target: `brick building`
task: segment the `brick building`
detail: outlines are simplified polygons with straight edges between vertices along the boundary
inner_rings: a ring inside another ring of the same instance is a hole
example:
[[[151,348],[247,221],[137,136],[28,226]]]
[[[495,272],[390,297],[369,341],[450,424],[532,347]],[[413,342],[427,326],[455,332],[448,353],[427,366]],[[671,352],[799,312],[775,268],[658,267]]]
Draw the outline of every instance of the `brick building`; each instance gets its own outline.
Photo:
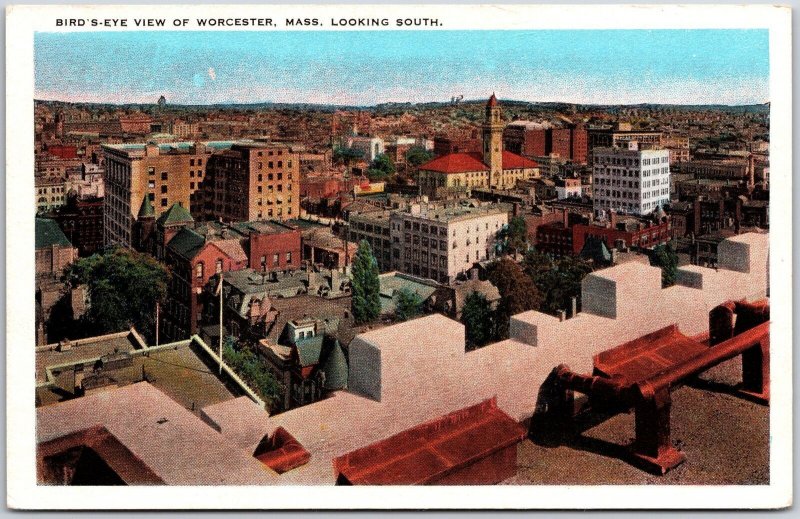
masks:
[[[540,123],[528,121],[516,121],[509,124],[503,132],[503,141],[506,150],[529,157],[541,157],[554,154],[563,159],[582,164],[587,163],[588,141],[588,133],[584,125],[567,124],[563,127],[555,128],[548,123]]]
[[[262,273],[284,272],[298,269],[301,261],[301,234],[298,228],[276,222],[255,221],[226,224],[215,222],[195,223],[181,207],[176,205],[157,222],[157,240],[166,241],[163,251],[163,260],[171,270],[172,276],[168,292],[168,302],[162,313],[162,330],[166,340],[182,340],[197,332],[203,313],[203,289],[210,280],[221,273],[249,268]]]
[[[587,241],[592,238],[603,242],[608,249],[622,249],[630,247],[648,249],[667,242],[672,238],[671,224],[668,218],[659,222],[629,217],[618,220],[612,212],[611,221],[606,223],[591,223],[582,221],[578,215],[565,214],[563,220],[538,226],[536,240],[537,250],[557,256],[577,255],[581,253]]]
[[[120,144],[103,145],[105,167],[104,244],[117,244],[130,247],[132,243],[132,231],[135,218],[144,196],[148,196],[153,205],[156,217],[177,203],[188,210],[192,208],[194,196],[204,178],[207,163],[212,151],[230,145],[230,143],[199,143],[177,142],[176,143]]]
[[[54,219],[72,244],[78,249],[80,256],[85,257],[101,251],[103,247],[103,210],[104,202],[102,198],[80,198],[76,196],[68,196],[66,204],[54,215]]]
[[[538,166],[535,162],[517,154],[504,150],[502,138],[503,129],[502,112],[494,93],[487,103],[485,110],[485,119],[482,128],[483,145],[481,153],[452,153],[440,156],[420,166],[417,181],[420,187],[420,193],[435,199],[461,198],[469,196],[472,188],[507,189],[513,188],[520,181],[539,176]]]
[[[265,220],[283,220],[297,217],[300,213],[300,174],[298,155],[288,146],[280,143],[257,142],[235,142],[229,149],[213,155],[206,170],[206,177],[202,184],[202,206],[198,213],[205,219],[232,221]]]

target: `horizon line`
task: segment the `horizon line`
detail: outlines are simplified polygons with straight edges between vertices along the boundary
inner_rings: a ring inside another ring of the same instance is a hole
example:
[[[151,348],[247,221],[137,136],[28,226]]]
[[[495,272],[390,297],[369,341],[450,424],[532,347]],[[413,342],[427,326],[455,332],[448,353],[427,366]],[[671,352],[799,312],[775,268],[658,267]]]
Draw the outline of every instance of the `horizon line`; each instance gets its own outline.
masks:
[[[314,107],[351,108],[374,108],[386,105],[420,105],[433,104],[450,105],[450,101],[387,101],[369,104],[349,104],[296,101],[279,102],[267,100],[263,101],[228,101],[208,103],[167,103],[166,107],[201,107],[234,106],[277,105],[306,105]],[[740,107],[769,105],[771,101],[732,104],[723,102],[711,103],[678,103],[651,101],[646,101],[635,103],[605,103],[561,101],[534,101],[518,99],[508,99],[498,98],[499,103],[523,103],[535,105],[565,105],[611,107],[618,107],[652,105],[680,107],[698,107],[711,106]],[[107,101],[83,101],[56,99],[34,98],[34,102],[45,102],[71,104],[104,105],[118,106],[145,105],[158,106],[156,102],[127,101],[123,102]],[[486,99],[480,98],[460,100],[451,106],[480,103],[485,103]]]

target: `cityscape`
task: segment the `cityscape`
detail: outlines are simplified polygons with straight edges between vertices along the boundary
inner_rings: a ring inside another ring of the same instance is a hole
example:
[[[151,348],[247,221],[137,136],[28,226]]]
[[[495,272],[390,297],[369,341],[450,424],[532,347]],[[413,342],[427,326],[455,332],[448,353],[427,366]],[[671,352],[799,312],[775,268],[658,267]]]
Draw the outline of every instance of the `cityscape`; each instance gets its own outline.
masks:
[[[225,77],[244,63],[259,69],[255,32],[227,40],[221,52],[243,49],[240,63],[203,62],[204,44],[165,38],[167,50],[139,58],[149,33],[125,33],[109,51],[108,33],[37,34],[35,132],[36,474],[39,485],[770,485],[769,244],[770,114],[765,30],[652,36],[686,64],[686,83],[675,86],[673,64],[635,62],[635,31],[578,36],[605,45],[593,53],[630,60],[625,64],[574,59],[572,73],[558,60],[559,34],[533,35],[550,56],[554,77],[585,74],[586,83],[541,98],[525,67],[504,70],[527,47],[519,38],[487,49],[486,63],[462,61],[458,50],[441,62],[449,71],[434,71],[435,57],[459,35],[382,33],[346,49],[346,39],[334,33],[314,43],[343,63],[330,77],[312,77],[333,66],[275,36],[281,57],[270,80],[251,72]],[[737,54],[737,39],[751,50],[740,56],[750,69],[735,85],[724,53]],[[722,56],[693,64],[700,43],[730,42]],[[171,70],[142,72],[152,60],[176,60]],[[378,56],[386,60],[356,79],[354,70]],[[400,37],[392,49],[367,50]],[[422,43],[404,54],[409,37]],[[421,56],[426,41],[432,57]]]

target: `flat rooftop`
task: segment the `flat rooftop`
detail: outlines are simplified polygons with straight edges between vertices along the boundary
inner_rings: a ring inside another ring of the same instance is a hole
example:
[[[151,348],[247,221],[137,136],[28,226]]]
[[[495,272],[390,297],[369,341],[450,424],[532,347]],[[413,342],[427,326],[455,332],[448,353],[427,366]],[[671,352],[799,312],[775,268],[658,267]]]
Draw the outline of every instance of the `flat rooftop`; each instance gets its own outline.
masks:
[[[663,476],[656,476],[643,471],[621,459],[623,448],[634,436],[634,414],[619,414],[587,429],[576,439],[560,444],[547,439],[525,440],[518,448],[518,474],[502,483],[512,485],[640,485],[644,484],[729,485],[764,485],[769,483],[769,407],[745,400],[731,394],[731,388],[740,380],[741,361],[736,357],[700,375],[698,383],[680,388],[672,393],[671,434],[673,445],[687,455],[686,461]]]
[[[146,356],[140,354],[132,356],[132,365],[116,369],[106,369],[101,372],[115,381],[117,386],[125,386],[146,380],[184,408],[198,412],[203,407],[236,398],[240,393],[225,380],[221,379],[212,364],[206,362],[204,352],[189,341],[182,341],[173,348],[166,348],[150,351]],[[74,386],[74,371],[68,367],[53,371],[55,385],[37,388],[38,405],[43,406],[75,398],[71,391]],[[58,364],[77,363],[85,363],[84,374],[89,374],[96,359],[115,350],[105,347],[105,349],[82,350],[78,348],[68,361],[57,357]],[[37,354],[37,366],[40,361]]]

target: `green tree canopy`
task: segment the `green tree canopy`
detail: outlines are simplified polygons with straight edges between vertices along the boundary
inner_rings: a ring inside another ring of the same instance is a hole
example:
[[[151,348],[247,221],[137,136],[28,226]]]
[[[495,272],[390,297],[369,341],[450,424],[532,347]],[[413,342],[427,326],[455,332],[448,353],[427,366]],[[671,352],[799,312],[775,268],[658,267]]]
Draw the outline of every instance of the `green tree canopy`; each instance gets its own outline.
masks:
[[[406,151],[405,157],[407,164],[415,168],[433,159],[434,153],[421,146],[413,146]]]
[[[423,300],[417,293],[406,288],[402,288],[398,293],[398,298],[395,312],[398,319],[405,321],[410,319],[422,313]]]
[[[364,155],[364,151],[352,148],[339,146],[333,149],[333,161],[336,163],[349,165],[353,161],[361,159]]]
[[[575,256],[566,256],[557,260],[532,249],[526,255],[523,261],[524,270],[532,280],[543,298],[540,309],[546,313],[555,314],[559,311],[571,309],[571,301],[574,296],[580,306],[581,285],[583,278],[592,271],[591,264]]]
[[[513,217],[509,222],[507,227],[502,232],[505,243],[505,248],[507,251],[515,254],[519,252],[525,252],[528,247],[528,242],[527,225],[523,217]]]
[[[77,261],[70,266],[65,273],[65,280],[70,286],[87,285],[90,298],[90,305],[85,318],[98,334],[117,332],[133,326],[148,339],[153,340],[155,333],[155,305],[164,301],[166,293],[169,274],[165,267],[150,256],[122,248],[116,248]]]
[[[383,180],[396,172],[396,168],[390,157],[385,154],[380,154],[371,162],[366,173],[370,180]]]
[[[234,336],[226,336],[223,342],[223,361],[231,367],[267,404],[271,413],[280,410],[281,401],[285,388],[251,349],[241,344]]]
[[[493,329],[493,312],[490,304],[484,294],[473,290],[465,299],[462,311],[461,320],[465,327],[466,341],[466,346],[467,350],[475,349],[485,345],[492,339]]]
[[[353,261],[352,270],[352,297],[351,306],[355,322],[359,324],[371,321],[377,318],[381,311],[379,273],[377,262],[367,241],[361,240],[358,250]]]
[[[496,337],[502,340],[508,336],[508,328],[511,316],[521,312],[539,309],[542,297],[531,279],[516,262],[506,257],[495,262],[490,266],[489,279],[498,289],[501,299],[496,312]]]
[[[666,288],[675,284],[678,264],[678,258],[676,253],[671,244],[662,244],[655,247],[650,258],[651,265],[661,268],[662,274],[662,287]]]

